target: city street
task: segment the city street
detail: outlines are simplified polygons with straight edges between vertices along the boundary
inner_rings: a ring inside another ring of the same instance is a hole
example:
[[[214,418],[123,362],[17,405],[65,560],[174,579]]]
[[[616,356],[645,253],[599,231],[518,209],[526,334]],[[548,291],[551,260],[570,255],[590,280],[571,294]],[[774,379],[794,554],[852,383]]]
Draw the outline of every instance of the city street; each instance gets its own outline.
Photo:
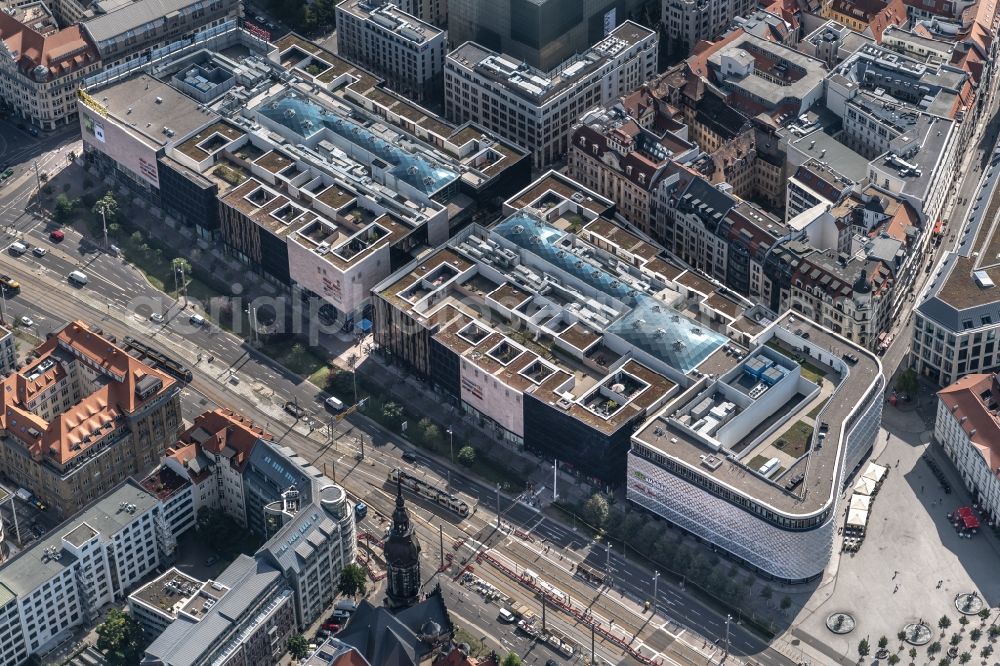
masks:
[[[218,405],[234,408],[264,425],[278,440],[327,468],[354,495],[385,513],[392,495],[385,478],[390,468],[401,465],[399,442],[362,417],[352,417],[338,427],[336,442],[330,445],[324,424],[331,421],[317,389],[251,350],[244,342],[212,326],[196,327],[187,322],[192,312],[151,287],[135,268],[98,250],[98,239],[83,239],[69,228],[61,244],[50,241],[45,220],[20,210],[32,203],[37,183],[25,173],[26,160],[37,157],[41,168],[53,169],[76,144],[70,135],[44,138],[31,152],[8,152],[2,159],[16,168],[15,178],[0,191],[0,226],[9,230],[3,237],[4,249],[15,239],[49,249],[45,256],[1,254],[0,271],[22,282],[22,291],[2,303],[7,321],[27,315],[35,322],[31,332],[41,338],[70,319],[82,319],[116,336],[134,335],[191,365],[196,376],[182,394],[185,419]],[[480,505],[475,515],[462,523],[413,501],[429,567],[440,556],[436,549],[438,525],[444,525],[446,545],[463,538],[468,541],[455,556],[470,560],[486,543],[523,568],[533,566],[576,599],[590,603],[595,617],[613,618],[617,629],[667,662],[673,653],[681,664],[697,656],[704,663],[713,653],[718,660],[726,632],[726,618],[662,579],[658,587],[657,618],[644,614],[641,603],[650,598],[650,573],[613,550],[609,559],[603,546],[595,546],[569,528],[502,494],[500,510],[509,529],[495,533],[497,491],[452,472],[453,489]],[[730,624],[730,644],[733,655],[751,655],[756,664],[792,663],[738,624]],[[473,564],[479,574],[541,614],[540,604],[527,590],[485,564]],[[614,590],[597,590],[569,571],[580,560],[602,570],[610,565]],[[550,609],[549,621],[589,649],[590,629]],[[448,466],[424,456],[416,469],[442,485],[447,484]],[[286,400],[296,400],[309,414],[297,422],[281,409]],[[81,289],[70,285],[65,277],[71,270],[83,270],[91,280]],[[621,660],[623,653],[598,640],[598,653],[614,664]],[[507,627],[507,634],[496,637],[520,648],[528,644]],[[151,311],[162,311],[166,321],[157,325],[147,318]],[[358,463],[359,435],[366,442],[366,461]],[[4,144],[9,146],[16,131],[3,124]],[[530,542],[512,534],[511,529],[530,535]],[[548,558],[544,568],[535,561]]]

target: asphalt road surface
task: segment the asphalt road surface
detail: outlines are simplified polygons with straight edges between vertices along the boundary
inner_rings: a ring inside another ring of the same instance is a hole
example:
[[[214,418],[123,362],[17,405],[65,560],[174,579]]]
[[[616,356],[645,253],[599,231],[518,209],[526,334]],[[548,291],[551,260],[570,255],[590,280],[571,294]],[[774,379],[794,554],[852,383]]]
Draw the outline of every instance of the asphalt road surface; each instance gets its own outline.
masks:
[[[133,335],[190,364],[195,376],[182,395],[185,419],[218,405],[230,407],[265,425],[279,441],[329,469],[351,494],[384,511],[392,495],[385,476],[393,466],[409,466],[401,461],[402,443],[359,416],[339,425],[332,442],[322,426],[330,420],[317,389],[263,358],[241,341],[213,326],[197,327],[188,322],[191,311],[152,288],[135,268],[98,250],[97,244],[68,229],[63,243],[50,242],[48,225],[30,209],[37,184],[24,159],[37,159],[42,168],[56,168],[74,137],[70,134],[44,137],[29,149],[11,150],[10,127],[0,123],[0,163],[17,164],[15,177],[0,190],[0,226],[3,230],[0,271],[22,282],[22,290],[1,303],[8,320],[27,314],[34,322],[31,332],[41,338],[70,320],[80,319],[117,336]],[[589,603],[596,617],[606,618],[668,663],[685,663],[706,645],[698,660],[704,664],[726,633],[726,618],[664,579],[659,580],[656,617],[641,612],[641,603],[651,597],[650,571],[618,553],[593,544],[570,528],[505,494],[499,494],[504,530],[495,530],[497,491],[454,470],[450,474],[453,491],[477,506],[476,514],[463,522],[419,501],[413,502],[421,539],[436,548],[439,525],[444,529],[446,545],[462,540],[467,543],[452,553],[473,563],[475,554],[488,549],[502,554],[521,569],[531,567],[575,599]],[[766,665],[795,663],[734,622],[729,627],[731,654]],[[476,572],[541,614],[538,601],[525,588],[487,565],[476,565]],[[590,630],[568,616],[550,610],[547,620],[589,651]],[[585,560],[596,568],[610,568],[612,587],[595,588],[570,572],[571,566]],[[450,468],[423,455],[412,470],[446,485]],[[10,255],[6,249],[14,239],[49,249],[44,257]],[[294,400],[307,409],[308,417],[296,421],[279,408],[284,400]],[[598,656],[614,664],[622,659],[622,651],[598,639]],[[81,288],[70,286],[65,275],[79,269],[90,275],[90,283]],[[495,638],[527,651],[531,645],[509,631]],[[470,599],[479,610],[460,607],[455,611],[466,616],[493,611]],[[161,325],[149,321],[148,313],[158,308],[166,318]],[[247,386],[266,387],[269,400],[261,400]],[[361,440],[366,443],[366,460],[358,461]],[[559,659],[540,650],[532,655]],[[20,144],[29,139],[15,136]]]

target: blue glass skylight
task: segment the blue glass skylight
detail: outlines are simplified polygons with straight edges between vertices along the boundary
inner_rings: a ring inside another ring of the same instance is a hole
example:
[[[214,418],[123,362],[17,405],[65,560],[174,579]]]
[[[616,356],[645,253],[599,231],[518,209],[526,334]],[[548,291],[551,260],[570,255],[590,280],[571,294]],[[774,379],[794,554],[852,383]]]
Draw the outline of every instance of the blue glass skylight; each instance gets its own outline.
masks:
[[[258,111],[266,117],[304,138],[309,138],[323,129],[328,129],[352,144],[374,155],[391,166],[390,173],[425,194],[431,194],[458,178],[457,173],[440,165],[431,163],[420,156],[411,154],[377,136],[368,129],[329,110],[293,91],[286,91],[276,98],[261,106]]]
[[[607,330],[685,374],[694,368],[727,342],[726,337],[688,318],[661,301],[622,282],[615,276],[583,260],[558,244],[565,234],[527,213],[516,213],[493,228],[496,233],[521,248],[534,254],[599,291],[631,306],[632,310],[609,326]]]

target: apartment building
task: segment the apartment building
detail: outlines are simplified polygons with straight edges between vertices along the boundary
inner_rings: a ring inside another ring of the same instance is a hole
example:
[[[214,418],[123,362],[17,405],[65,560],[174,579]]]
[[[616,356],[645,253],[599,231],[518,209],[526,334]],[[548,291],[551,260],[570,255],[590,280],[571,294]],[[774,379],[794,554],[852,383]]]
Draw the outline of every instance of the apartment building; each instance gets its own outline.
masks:
[[[974,501],[986,514],[985,522],[995,522],[1000,514],[1000,450],[1000,419],[997,411],[1000,407],[1000,379],[993,373],[972,373],[937,392],[937,408],[934,431],[934,440],[953,462]]]
[[[468,41],[475,42],[486,48],[524,62],[529,66],[544,71],[550,71],[576,54],[583,53],[621,25],[631,16],[636,16],[642,11],[645,0],[620,0],[610,3],[605,0],[534,0],[527,2],[516,0],[448,0],[448,25],[449,39],[453,48]],[[437,0],[400,0],[400,2],[428,2]]]
[[[707,60],[707,77],[728,95],[727,102],[748,117],[754,117],[763,112],[778,118],[779,122],[800,116],[822,101],[827,70],[823,62],[786,46],[741,31],[740,35],[709,54]]]
[[[336,12],[337,55],[374,73],[383,79],[387,87],[407,97],[422,103],[438,104],[442,94],[446,32],[403,11],[387,0],[347,0],[337,5]]]
[[[827,0],[822,5],[820,11],[821,16],[833,20],[850,29],[881,42],[883,33],[888,27],[905,25],[909,21],[907,7],[903,0]]]
[[[713,40],[725,32],[735,18],[748,16],[755,8],[757,3],[746,0],[661,0],[661,15],[668,39],[668,43],[664,48],[669,48],[672,55],[679,57],[687,57],[699,42]]]
[[[143,626],[147,637],[155,639],[140,662],[145,666],[205,666],[216,663],[239,664],[246,666],[271,666],[279,662],[287,650],[287,641],[297,630],[290,589],[281,572],[262,559],[242,554],[215,579],[200,582],[172,569],[129,596],[129,609]],[[171,622],[162,624],[169,617]]]
[[[15,484],[29,489],[60,516],[71,516],[81,504],[93,501],[127,478],[151,470],[180,430],[179,381],[131,356],[101,334],[79,321],[67,324],[34,349],[35,359],[3,380],[3,413],[0,419],[0,467]]]
[[[627,498],[734,557],[768,577],[787,582],[811,581],[821,576],[831,556],[838,520],[843,513],[838,501],[844,480],[865,460],[878,434],[885,384],[880,363],[874,355],[792,311],[758,327],[745,354],[741,352],[729,366],[695,380],[691,387],[644,423],[634,435],[628,457]],[[804,418],[813,427],[807,452],[799,455],[782,450],[789,431]],[[792,357],[804,357],[822,374],[818,379],[806,378]],[[765,420],[777,427],[758,428]]]
[[[156,50],[169,44],[192,36],[197,32],[221,26],[242,16],[242,3],[238,0],[138,0],[134,2],[112,3],[112,9],[106,13],[98,11],[95,16],[84,21],[79,25],[96,47],[105,68],[111,68],[126,62],[148,60]]]
[[[212,37],[178,45],[155,62],[156,78],[142,68],[97,82],[80,102],[85,158],[93,171],[128,188],[206,240],[221,241],[225,251],[259,277],[310,296],[325,321],[348,330],[366,314],[370,287],[404,263],[415,248],[444,241],[453,227],[489,210],[528,182],[531,164],[526,152],[472,124],[450,125],[387,89],[367,71],[292,34],[272,46],[235,27]]]
[[[287,648],[287,636],[312,624],[333,601],[342,568],[356,558],[354,514],[346,492],[292,450],[272,443],[271,436],[251,421],[231,411],[220,409],[200,415],[163,460],[162,465],[142,482],[161,502],[167,524],[194,525],[199,510],[219,510],[266,541],[252,557],[241,556],[213,581],[198,581],[167,574],[134,593],[130,601],[152,642],[142,663],[152,666],[205,666],[216,663],[238,663],[261,666],[277,663]]]
[[[609,109],[596,109],[585,114],[573,129],[570,142],[568,175],[583,185],[616,202],[618,212],[626,221],[645,234],[652,234],[652,223],[655,213],[655,193],[662,179],[675,173],[675,165],[692,161],[700,152],[697,146],[682,137],[688,132],[682,124],[674,123],[672,129],[642,127],[631,117],[623,104],[617,104]]]
[[[530,147],[535,169],[565,158],[568,148],[570,128],[585,111],[596,106],[607,107],[651,78],[656,72],[658,41],[656,33],[631,21],[626,21],[587,51],[569,59],[550,71],[546,72],[473,42],[466,42],[447,55],[444,70],[446,117],[455,122],[474,121],[517,145]]]
[[[996,197],[998,180],[1000,176],[1000,157],[995,153],[974,199],[977,203],[968,214],[968,219],[958,222],[968,226],[956,251],[948,251],[938,266],[927,264],[932,273],[924,292],[918,297],[913,318],[913,345],[909,365],[931,380],[945,386],[952,384],[967,374],[992,373],[1000,370],[1000,351],[997,347],[997,336],[1000,323],[996,310],[1000,295],[996,285],[1000,278],[997,256],[1000,252],[995,240],[997,236],[997,213],[1000,202]]]
[[[9,13],[5,11],[0,12],[0,41],[3,45],[5,57],[0,58],[0,100],[12,107],[14,113],[23,120],[42,129],[52,129],[73,122],[77,116],[76,93],[85,77],[99,69],[102,65],[100,56],[89,36],[77,25],[71,25],[61,30],[56,29],[47,11],[41,3],[32,3]]]
[[[715,279],[725,286],[750,299],[772,307],[772,292],[776,288],[764,268],[768,253],[782,241],[797,235],[793,229],[757,206],[718,188],[700,176],[686,175],[675,186],[664,185],[658,193],[660,203],[657,209],[657,236],[672,253],[694,269]]]
[[[0,566],[0,637],[0,661],[6,664],[24,663],[31,655],[43,654],[70,638],[82,626],[90,626],[97,619],[99,610],[111,603],[121,603],[129,589],[160,566],[165,559],[172,556],[175,543],[164,523],[157,499],[131,479],[116,486],[45,536]]]

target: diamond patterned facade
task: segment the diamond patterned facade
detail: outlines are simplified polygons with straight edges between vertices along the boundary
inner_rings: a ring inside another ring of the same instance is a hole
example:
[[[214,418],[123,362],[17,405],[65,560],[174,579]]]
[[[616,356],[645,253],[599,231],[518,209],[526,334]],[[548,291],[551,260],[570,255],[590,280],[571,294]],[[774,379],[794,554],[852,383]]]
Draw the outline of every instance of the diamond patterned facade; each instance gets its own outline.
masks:
[[[831,506],[826,508],[826,519],[812,528],[803,530],[788,530],[683,479],[651,461],[629,452],[628,461],[627,495],[628,499],[663,517],[700,538],[721,548],[775,578],[790,581],[807,581],[820,576],[830,558],[837,521],[840,516],[837,505],[845,469],[849,473],[859,465],[873,446],[881,421],[883,380],[880,375],[859,408],[854,426],[847,432],[842,464],[837,467],[837,480]]]

